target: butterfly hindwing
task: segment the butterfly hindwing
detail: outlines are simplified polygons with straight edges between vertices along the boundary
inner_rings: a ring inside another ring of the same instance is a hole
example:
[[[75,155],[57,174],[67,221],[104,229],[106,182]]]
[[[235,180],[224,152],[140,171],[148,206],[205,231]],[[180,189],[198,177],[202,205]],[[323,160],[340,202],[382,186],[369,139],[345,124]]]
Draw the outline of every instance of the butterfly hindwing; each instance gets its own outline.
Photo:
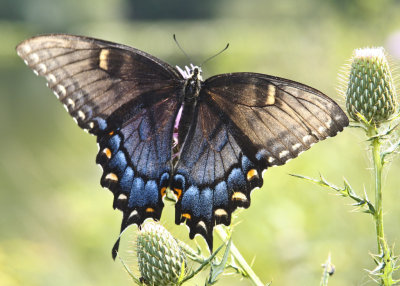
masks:
[[[334,135],[348,125],[347,117],[335,102],[320,92],[302,84],[277,77],[251,73],[237,73],[214,76],[205,81],[200,92],[194,120],[183,147],[179,161],[171,185],[183,191],[176,206],[176,223],[186,222],[190,229],[191,238],[197,233],[204,236],[211,250],[212,248],[212,231],[215,224],[229,224],[232,212],[238,207],[249,207],[251,190],[262,185],[262,171],[271,166],[281,165],[310,148],[312,144]]]
[[[121,231],[130,224],[134,223],[140,225],[148,216],[159,220],[163,206],[161,193],[168,186],[171,169],[171,152],[174,121],[182,101],[182,88],[184,81],[178,71],[167,64],[137,49],[113,43],[86,37],[63,35],[46,35],[32,38],[21,43],[17,48],[18,53],[35,73],[46,78],[47,83],[80,127],[97,136],[99,151],[96,161],[102,166],[104,172],[101,181],[102,186],[110,188],[114,195],[114,206],[123,212]]]
[[[196,233],[203,235],[212,250],[212,233],[214,225],[221,224],[229,225],[231,220],[231,213],[238,207],[249,207],[251,190],[262,185],[261,171],[242,151],[228,124],[221,121],[221,114],[206,102],[200,100],[197,105],[193,121],[183,146],[179,161],[175,169],[175,173],[173,177],[172,186],[179,198],[176,207],[176,224],[186,221],[190,229],[190,235],[192,239]]]

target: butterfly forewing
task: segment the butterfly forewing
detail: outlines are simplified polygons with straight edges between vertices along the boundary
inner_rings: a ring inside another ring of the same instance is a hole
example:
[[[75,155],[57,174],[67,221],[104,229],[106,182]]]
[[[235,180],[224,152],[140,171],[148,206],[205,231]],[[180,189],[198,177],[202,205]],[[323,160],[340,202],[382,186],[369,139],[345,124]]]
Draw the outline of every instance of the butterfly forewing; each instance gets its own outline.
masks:
[[[337,104],[330,98],[318,91],[305,85],[285,79],[260,74],[246,73],[235,73],[216,76],[207,80],[202,91],[202,96],[221,111],[224,119],[234,130],[241,147],[251,159],[259,161],[263,168],[273,165],[280,165],[304,151],[309,149],[311,145],[330,136],[334,136],[348,124],[347,117]]]
[[[26,64],[33,69],[35,73],[45,77],[49,86],[75,119],[81,127],[96,133],[97,120],[92,120],[97,116],[108,117],[126,103],[135,99],[141,100],[140,95],[149,91],[176,85],[182,80],[180,74],[167,64],[141,51],[125,46],[105,41],[84,37],[68,35],[46,35],[32,38],[21,43],[17,48],[18,55],[23,58]]]
[[[35,73],[45,77],[49,86],[81,127],[96,135],[100,150],[96,160],[103,168],[102,185],[109,188],[114,194],[114,207],[123,211],[121,231],[130,224],[135,223],[139,225],[148,217],[159,219],[163,208],[162,193],[168,185],[169,181],[173,126],[182,101],[182,88],[184,81],[181,75],[171,66],[141,51],[122,45],[85,37],[65,35],[48,35],[31,38],[21,43],[17,48],[18,53]]]

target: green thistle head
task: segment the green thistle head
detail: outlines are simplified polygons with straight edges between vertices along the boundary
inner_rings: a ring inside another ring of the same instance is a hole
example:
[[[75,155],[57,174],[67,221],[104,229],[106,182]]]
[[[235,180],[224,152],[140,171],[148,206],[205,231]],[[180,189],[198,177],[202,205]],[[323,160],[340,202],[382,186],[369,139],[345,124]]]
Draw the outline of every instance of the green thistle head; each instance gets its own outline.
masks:
[[[137,253],[140,273],[146,285],[176,285],[180,276],[182,271],[186,268],[186,256],[178,244],[177,240],[161,225],[153,221],[149,221],[142,225],[142,227],[137,238]]]
[[[349,116],[356,121],[362,121],[359,115],[363,116],[366,121],[376,124],[389,119],[396,111],[397,107],[395,88],[387,60],[385,55],[384,48],[370,48],[356,49],[351,60],[351,67],[346,95],[346,106]]]

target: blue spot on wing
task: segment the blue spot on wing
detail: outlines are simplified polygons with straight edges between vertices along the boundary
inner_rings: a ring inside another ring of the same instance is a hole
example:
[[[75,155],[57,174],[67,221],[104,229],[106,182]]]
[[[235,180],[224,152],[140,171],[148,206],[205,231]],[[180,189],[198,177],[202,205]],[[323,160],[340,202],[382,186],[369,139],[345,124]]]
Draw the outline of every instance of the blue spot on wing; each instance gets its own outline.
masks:
[[[121,151],[118,151],[111,159],[109,163],[109,168],[116,170],[116,171],[119,175],[123,173],[125,170],[127,166],[127,162],[125,154]]]
[[[92,121],[94,122],[96,126],[99,130],[103,131],[107,128],[107,124],[105,120],[104,119],[99,117],[94,117]]]
[[[115,135],[111,137],[108,142],[108,145],[112,152],[113,153],[117,152],[119,150],[121,142],[121,139],[119,135]]]
[[[144,195],[146,199],[146,205],[150,205],[152,206],[157,205],[159,197],[158,187],[156,182],[153,180],[147,182],[144,191]]]
[[[144,187],[144,182],[142,178],[134,178],[129,199],[129,206],[130,208],[141,207],[145,206],[146,201],[145,200],[145,196],[143,195]]]
[[[207,222],[211,222],[212,217],[213,203],[213,194],[211,189],[209,188],[203,189],[200,195],[200,203],[199,201],[201,217],[207,221]]]
[[[249,159],[249,158],[243,155],[242,158],[242,169],[245,171],[247,171],[253,167],[253,165]]]
[[[214,206],[217,207],[227,207],[228,205],[229,200],[228,197],[228,192],[227,185],[225,181],[223,181],[216,185],[215,189],[214,200]]]
[[[131,189],[134,177],[134,172],[132,168],[128,166],[125,171],[120,181],[121,188],[123,192],[128,193],[132,190]]]
[[[228,178],[227,183],[228,181],[228,188],[231,190],[239,190],[246,187],[246,181],[244,175],[241,170],[241,169],[238,168],[234,168],[229,175]]]
[[[182,201],[182,209],[184,212],[188,212],[192,213],[193,216],[198,217],[200,216],[201,210],[200,212],[199,197],[199,190],[196,186],[192,186],[188,188],[188,190],[183,194]]]

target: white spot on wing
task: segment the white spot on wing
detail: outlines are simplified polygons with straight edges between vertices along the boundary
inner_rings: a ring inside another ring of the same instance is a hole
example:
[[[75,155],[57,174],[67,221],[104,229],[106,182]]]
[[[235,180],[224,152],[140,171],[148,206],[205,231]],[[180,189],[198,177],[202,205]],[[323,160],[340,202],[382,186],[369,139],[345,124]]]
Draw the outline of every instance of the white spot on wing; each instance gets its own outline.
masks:
[[[207,232],[207,229],[205,223],[203,221],[199,221],[197,225],[198,226],[202,228]]]
[[[289,151],[288,150],[284,150],[279,153],[279,158],[282,158],[288,155],[289,153]]]
[[[318,130],[320,133],[324,133],[326,129],[324,128],[326,127],[320,126],[318,129]]]
[[[304,143],[308,143],[310,140],[311,142],[312,136],[308,134],[309,135],[304,136],[303,139],[302,139]]]
[[[35,53],[32,53],[29,57],[30,60],[32,64],[36,64],[39,60],[39,56]]]
[[[301,147],[301,144],[299,143],[297,143],[293,145],[292,148],[294,151],[295,151]]]
[[[31,51],[31,47],[27,44],[26,44],[22,46],[23,53],[27,53],[26,54],[30,52]]]
[[[273,163],[275,160],[276,159],[272,157],[268,157],[268,161],[269,163]]]
[[[57,93],[62,96],[64,97],[66,94],[66,90],[64,86],[59,84],[56,86]]]
[[[127,198],[127,196],[126,195],[121,193],[118,197],[118,200],[126,200]]]
[[[232,195],[232,200],[236,200],[244,202],[248,201],[247,200],[247,199],[246,195],[241,192],[234,192]]]
[[[56,78],[53,74],[49,74],[46,76],[46,80],[51,84],[57,83],[56,82]]]
[[[37,67],[38,72],[42,74],[46,73],[47,69],[46,65],[42,63],[40,63]]]
[[[227,211],[221,208],[218,209],[216,209],[214,213],[215,213],[215,215],[219,217],[222,216],[228,216],[228,213],[226,212]]]
[[[335,121],[339,121],[342,120],[342,116],[338,115],[337,114],[334,118]]]
[[[135,210],[133,210],[130,214],[128,218],[129,219],[133,217],[138,215],[138,212]]]
[[[78,116],[81,120],[85,120],[86,117],[84,113],[80,110],[79,110],[77,114]]]
[[[67,99],[67,104],[73,108],[75,107],[75,102],[70,98]]]

